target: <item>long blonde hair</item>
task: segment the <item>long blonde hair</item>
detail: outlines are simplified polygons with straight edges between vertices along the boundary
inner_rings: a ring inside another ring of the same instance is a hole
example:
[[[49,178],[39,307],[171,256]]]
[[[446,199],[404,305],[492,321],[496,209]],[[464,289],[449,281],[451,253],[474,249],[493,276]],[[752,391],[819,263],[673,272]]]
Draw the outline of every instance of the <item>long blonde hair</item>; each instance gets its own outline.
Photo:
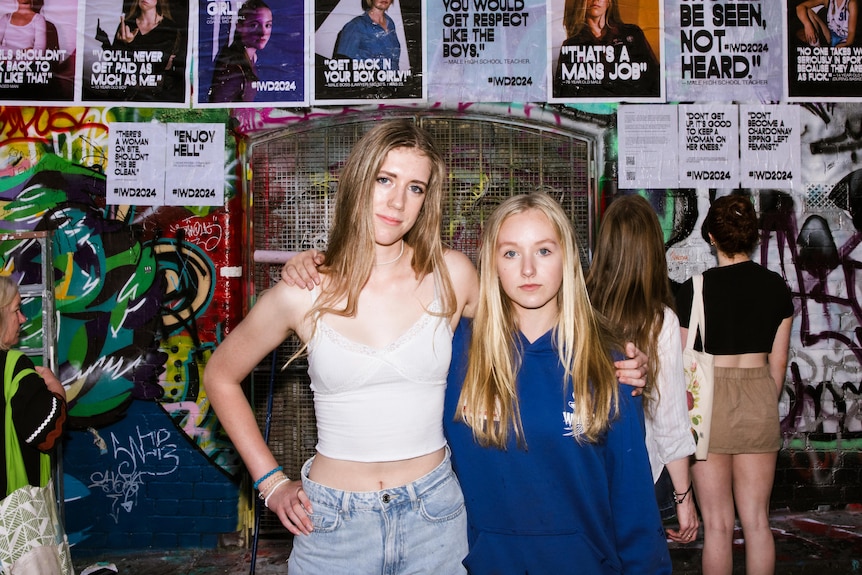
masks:
[[[557,295],[558,315],[553,335],[565,376],[561,382],[561,397],[568,392],[570,380],[574,399],[574,421],[581,424],[583,432],[574,436],[577,441],[596,441],[608,426],[611,412],[618,407],[618,387],[610,351],[611,340],[603,326],[602,319],[593,311],[585,287],[574,232],[567,216],[558,203],[546,194],[535,192],[509,198],[498,206],[485,224],[479,258],[480,282],[480,299],[473,325],[473,336],[470,343],[468,365],[459,401],[462,411],[455,416],[471,427],[476,441],[484,446],[506,447],[510,431],[514,432],[519,446],[526,448],[518,401],[517,376],[521,361],[515,335],[518,329],[512,302],[502,290],[497,273],[495,252],[501,226],[510,216],[532,210],[545,214],[554,229],[563,251],[563,268],[562,285]]]
[[[327,287],[310,312],[313,318],[327,313],[350,317],[355,316],[358,297],[371,274],[375,260],[373,215],[372,206],[375,182],[388,153],[395,149],[412,149],[427,157],[431,165],[431,173],[423,205],[416,222],[404,237],[404,241],[413,249],[411,264],[417,278],[437,272],[443,305],[442,316],[450,316],[456,309],[455,293],[444,260],[444,249],[441,238],[443,186],[446,173],[444,161],[430,134],[410,121],[395,120],[376,124],[356,144],[349,155],[339,177],[335,210],[329,237],[325,263],[320,270],[328,275]]]
[[[668,276],[663,233],[655,212],[647,200],[637,194],[614,199],[604,214],[599,231],[594,256],[586,281],[587,288],[593,305],[621,335],[626,341],[631,341],[650,358],[644,392],[647,403],[647,414],[651,415],[658,396],[658,390],[654,384],[660,369],[661,358],[658,352],[658,343],[664,320],[665,308],[676,309]]]

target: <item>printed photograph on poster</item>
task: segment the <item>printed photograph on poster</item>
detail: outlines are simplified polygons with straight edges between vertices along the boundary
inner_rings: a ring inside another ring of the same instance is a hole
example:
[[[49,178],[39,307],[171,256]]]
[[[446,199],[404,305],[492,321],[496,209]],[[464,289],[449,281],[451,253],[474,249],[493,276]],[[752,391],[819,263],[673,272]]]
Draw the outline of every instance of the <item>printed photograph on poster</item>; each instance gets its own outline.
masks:
[[[165,196],[165,205],[224,206],[225,167],[225,125],[220,123],[197,124],[169,123],[167,127],[167,140],[165,177],[167,182]]]
[[[550,97],[548,101],[557,102],[575,99],[587,99],[607,101],[663,101],[664,95],[662,40],[663,7],[660,0],[633,0],[624,4],[613,0],[552,0],[548,3],[549,13],[548,24]]]
[[[773,0],[715,0],[708,2],[694,2],[675,0],[665,0],[666,52],[666,88],[668,101],[741,101],[765,103],[781,101],[783,92],[783,66],[784,58],[781,2]]]
[[[425,99],[423,0],[314,0],[314,33],[313,38],[315,58],[313,100],[317,103],[344,103],[372,99],[415,101]]]
[[[428,100],[435,102],[540,102],[546,100],[547,79],[546,4],[544,0],[440,0],[428,3],[427,35],[428,39]]]
[[[74,90],[78,8],[77,0],[32,0],[26,1],[0,0],[0,100],[11,103],[34,104],[46,102],[70,102],[74,100]]]
[[[739,112],[740,121],[741,173],[742,186],[748,188],[761,188],[792,189],[794,184],[800,177],[800,107],[796,105],[740,105]]]
[[[786,0],[787,56],[786,68],[787,76],[787,100],[794,101],[851,100],[862,96],[862,42],[859,13],[861,0]]]
[[[86,102],[101,103],[130,103],[163,107],[188,105],[190,92],[188,79],[189,3],[185,0],[83,0],[85,4],[83,39],[82,99]]]
[[[618,148],[618,188],[623,189],[662,189],[679,187],[677,155],[666,151],[678,149],[678,115],[676,107],[662,104],[644,104],[642,105],[619,105],[617,112]]]
[[[198,56],[195,93],[196,105],[203,107],[209,105],[223,107],[228,103],[233,107],[254,106],[268,103],[279,105],[307,105],[305,52],[306,18],[302,5],[284,0],[198,0],[199,25],[198,44]]]
[[[109,124],[109,143],[108,171],[106,177],[106,203],[112,205],[138,205],[157,206],[164,205],[165,190],[166,124],[122,122]]]
[[[739,140],[739,115],[737,106],[731,105],[703,104],[705,105],[678,105],[679,120],[679,187],[695,187],[699,186],[720,187],[738,187],[740,179]]]

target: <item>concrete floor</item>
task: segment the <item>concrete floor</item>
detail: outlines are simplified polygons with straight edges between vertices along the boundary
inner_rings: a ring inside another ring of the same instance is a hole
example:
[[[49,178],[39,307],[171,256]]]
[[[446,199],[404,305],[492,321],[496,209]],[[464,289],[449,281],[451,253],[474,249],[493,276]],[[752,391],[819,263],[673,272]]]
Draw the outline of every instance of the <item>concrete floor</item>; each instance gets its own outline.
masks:
[[[862,506],[852,505],[844,509],[801,512],[782,510],[772,512],[771,523],[776,543],[776,575],[838,575],[851,574],[862,575]],[[77,575],[83,575],[88,567],[92,575],[108,575],[115,572],[124,575],[272,575],[286,575],[290,547],[289,540],[262,540],[259,545],[255,565],[255,571],[251,572],[251,550],[243,548],[205,549],[143,550],[80,556],[73,547],[73,557]],[[690,575],[700,573],[700,557],[702,546],[702,532],[697,541],[687,546],[670,545],[675,574]],[[735,546],[734,573],[744,573],[744,544],[740,531]]]

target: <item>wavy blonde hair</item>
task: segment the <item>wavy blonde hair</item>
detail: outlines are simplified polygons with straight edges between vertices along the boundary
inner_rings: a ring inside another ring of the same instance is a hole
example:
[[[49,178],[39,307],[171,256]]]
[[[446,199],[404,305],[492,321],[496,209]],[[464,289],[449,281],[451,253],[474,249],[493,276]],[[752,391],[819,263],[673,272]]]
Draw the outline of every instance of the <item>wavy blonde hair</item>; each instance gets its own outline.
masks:
[[[574,434],[577,441],[596,441],[608,427],[611,415],[618,407],[618,386],[609,349],[613,343],[601,319],[593,310],[585,286],[572,225],[561,206],[545,193],[536,192],[509,198],[498,206],[485,224],[479,258],[480,282],[480,298],[473,324],[473,336],[470,343],[468,365],[459,400],[462,410],[459,416],[471,429],[478,444],[506,449],[510,433],[514,433],[521,448],[527,447],[519,411],[517,381],[521,359],[515,335],[518,329],[512,302],[501,288],[496,265],[496,247],[501,226],[510,216],[534,210],[546,215],[563,250],[563,271],[561,287],[557,295],[558,315],[553,335],[565,376],[560,382],[562,396],[568,393],[570,381],[574,399],[574,420],[583,426],[583,434]]]

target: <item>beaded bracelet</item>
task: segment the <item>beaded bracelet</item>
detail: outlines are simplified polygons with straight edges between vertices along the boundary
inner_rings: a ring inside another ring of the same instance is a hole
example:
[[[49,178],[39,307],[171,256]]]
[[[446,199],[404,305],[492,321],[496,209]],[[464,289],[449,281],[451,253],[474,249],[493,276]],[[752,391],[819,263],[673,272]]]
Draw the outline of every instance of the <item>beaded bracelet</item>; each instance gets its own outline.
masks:
[[[282,472],[278,472],[261,485],[259,489],[259,493],[258,497],[263,500],[270,494],[272,493],[277,485],[285,481],[289,481],[289,478]]]
[[[686,496],[692,491],[692,484],[691,482],[688,488],[685,492],[679,494],[674,489],[673,493],[675,504],[678,505],[682,504],[685,500]]]
[[[270,498],[278,488],[290,480],[285,476],[282,480],[275,484],[272,488],[267,494],[264,499],[264,504],[267,509],[268,507],[268,502]]]
[[[278,466],[265,474],[253,483],[253,488],[257,490],[261,483],[268,478],[278,472],[283,471],[283,466]]]
[[[261,483],[258,489],[262,500],[266,492],[270,490],[272,486],[280,481],[280,480],[285,478],[286,476],[283,472],[279,471],[274,474]]]

